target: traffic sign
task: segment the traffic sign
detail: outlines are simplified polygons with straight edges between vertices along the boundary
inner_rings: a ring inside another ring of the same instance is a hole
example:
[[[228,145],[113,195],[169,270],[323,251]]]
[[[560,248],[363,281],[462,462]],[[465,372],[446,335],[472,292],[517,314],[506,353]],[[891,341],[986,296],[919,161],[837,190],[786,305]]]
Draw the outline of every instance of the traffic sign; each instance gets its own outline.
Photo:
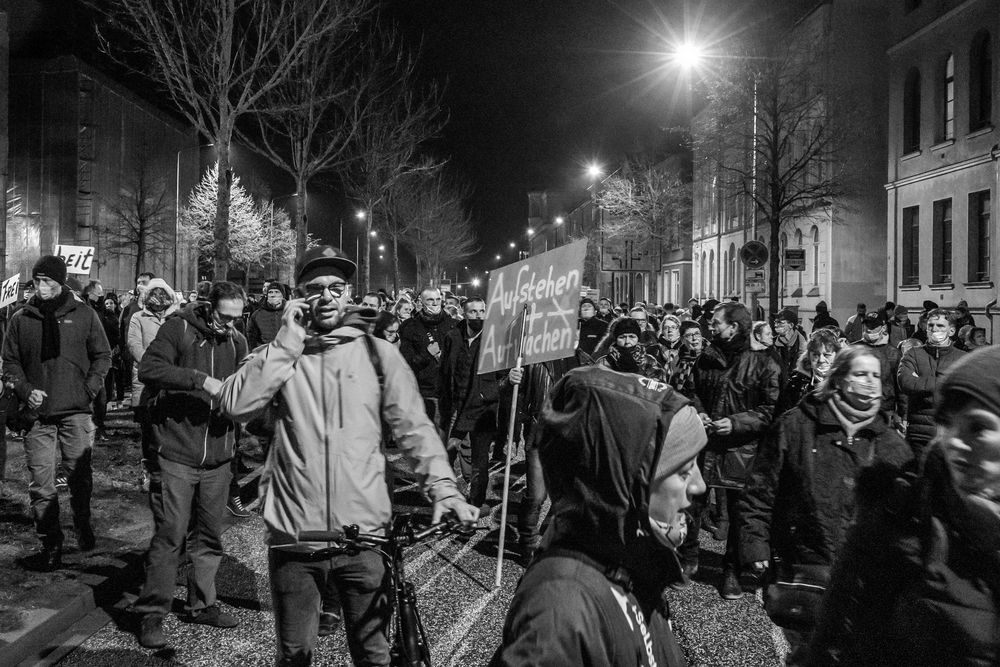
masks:
[[[744,288],[747,293],[764,293],[766,278],[764,269],[747,269],[744,278]]]
[[[784,252],[784,269],[787,271],[804,271],[806,262],[805,252],[805,248],[786,248]]]
[[[749,269],[758,269],[764,266],[768,259],[768,248],[761,241],[751,240],[741,247],[739,255],[742,263]]]

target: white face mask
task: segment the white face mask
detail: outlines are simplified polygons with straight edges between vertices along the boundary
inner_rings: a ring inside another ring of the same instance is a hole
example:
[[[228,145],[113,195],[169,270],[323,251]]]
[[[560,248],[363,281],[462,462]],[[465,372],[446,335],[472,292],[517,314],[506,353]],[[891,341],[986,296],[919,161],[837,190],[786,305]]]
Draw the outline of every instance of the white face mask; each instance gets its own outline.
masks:
[[[52,298],[56,295],[56,291],[54,287],[44,282],[39,282],[36,287],[36,295],[42,300],[48,300]]]
[[[936,330],[932,332],[928,333],[928,341],[932,344],[936,346],[940,346],[946,342],[949,337],[947,331]]]

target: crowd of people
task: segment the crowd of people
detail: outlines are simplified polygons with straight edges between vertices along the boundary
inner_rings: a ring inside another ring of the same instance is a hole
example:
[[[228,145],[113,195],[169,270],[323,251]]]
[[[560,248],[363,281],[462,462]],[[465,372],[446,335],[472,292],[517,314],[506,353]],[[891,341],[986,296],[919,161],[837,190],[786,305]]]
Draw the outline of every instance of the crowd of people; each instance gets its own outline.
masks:
[[[526,482],[515,530],[526,571],[508,612],[496,664],[685,664],[671,629],[663,591],[711,580],[725,601],[741,598],[746,587],[764,586],[767,613],[784,629],[792,649],[788,664],[996,664],[1000,635],[1000,349],[990,346],[964,302],[948,309],[926,301],[914,324],[906,307],[888,303],[871,312],[861,303],[842,329],[822,302],[808,332],[791,308],[757,320],[742,303],[691,300],[685,306],[579,301],[579,343],[575,357],[480,375],[479,344],[487,307],[483,297],[458,298],[433,287],[391,298],[383,291],[351,296],[355,265],[335,247],[310,248],[295,269],[295,288],[269,280],[256,300],[230,282],[204,283],[185,297],[153,274],[141,274],[133,294],[119,300],[97,281],[75,286],[59,257],[43,256],[32,270],[32,289],[6,322],[2,352],[8,425],[22,434],[28,465],[31,511],[41,546],[31,565],[50,570],[62,566],[57,476],[65,474],[79,550],[94,550],[98,538],[90,519],[90,448],[103,437],[107,407],[129,399],[140,433],[144,478],[154,522],[142,590],[135,604],[141,646],[163,648],[179,558],[190,560],[185,620],[222,629],[239,624],[219,603],[215,590],[224,514],[248,515],[234,486],[237,438],[244,428],[267,443],[260,489],[280,665],[309,664],[316,641],[343,623],[354,663],[388,665],[386,574],[382,560],[369,551],[315,560],[323,544],[300,542],[299,533],[358,524],[364,533],[382,530],[392,514],[392,471],[383,452],[396,447],[434,507],[433,521],[450,512],[467,525],[490,513],[490,461],[503,458],[510,416],[525,450]],[[702,528],[724,543],[721,576],[712,580],[700,568]],[[540,510],[547,495],[553,507],[540,529]]]

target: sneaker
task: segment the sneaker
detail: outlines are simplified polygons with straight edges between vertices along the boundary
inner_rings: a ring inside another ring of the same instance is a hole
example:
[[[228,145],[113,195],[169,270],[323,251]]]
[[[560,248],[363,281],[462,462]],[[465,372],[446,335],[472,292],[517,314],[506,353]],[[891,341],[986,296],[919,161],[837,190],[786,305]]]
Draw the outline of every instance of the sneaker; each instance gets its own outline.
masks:
[[[55,487],[58,489],[68,489],[68,477],[64,474],[58,474],[55,478]]]
[[[321,612],[319,620],[318,635],[320,637],[330,636],[330,635],[334,634],[340,625],[341,619],[338,614],[331,612]]]
[[[252,512],[251,512],[245,508],[239,495],[234,495],[229,497],[227,504],[227,508],[232,515],[239,518],[246,518],[252,516]]]
[[[140,625],[140,630],[138,639],[141,646],[151,649],[159,649],[167,646],[167,641],[162,628],[164,616],[160,614],[147,614],[142,617]]]
[[[92,528],[89,524],[78,530],[77,537],[78,546],[81,552],[88,552],[94,550],[96,546],[96,538]]]
[[[722,598],[728,600],[736,600],[742,598],[743,592],[737,573],[732,570],[726,570],[723,575],[723,581],[720,592]]]
[[[187,622],[197,624],[207,625],[212,627],[223,628],[232,628],[237,627],[239,623],[237,619],[229,613],[221,611],[217,605],[213,605],[188,616]]]

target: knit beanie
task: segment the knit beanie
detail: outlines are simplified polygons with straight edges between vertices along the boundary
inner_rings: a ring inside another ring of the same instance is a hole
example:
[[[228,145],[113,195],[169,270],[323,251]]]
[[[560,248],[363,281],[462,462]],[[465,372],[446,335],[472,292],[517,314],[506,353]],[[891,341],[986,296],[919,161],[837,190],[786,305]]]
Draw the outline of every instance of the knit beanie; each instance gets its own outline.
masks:
[[[638,322],[630,317],[620,317],[613,322],[610,328],[610,334],[613,341],[619,336],[626,334],[633,334],[639,337],[643,334]]]
[[[898,317],[908,315],[908,310],[906,306],[902,305],[897,305],[893,312],[894,316]]]
[[[652,478],[655,480],[663,476],[672,474],[688,461],[695,457],[707,445],[707,435],[701,419],[693,406],[686,406],[678,411],[670,423]]]
[[[995,414],[1000,415],[1000,347],[991,346],[981,348],[963,356],[948,369],[942,381],[939,382],[935,399],[936,417],[941,418],[940,411],[949,398],[962,397],[970,397],[979,401]]]
[[[39,274],[51,279],[62,285],[66,283],[67,268],[63,259],[54,255],[47,255],[41,257],[35,264],[32,270],[32,279],[36,278]]]

